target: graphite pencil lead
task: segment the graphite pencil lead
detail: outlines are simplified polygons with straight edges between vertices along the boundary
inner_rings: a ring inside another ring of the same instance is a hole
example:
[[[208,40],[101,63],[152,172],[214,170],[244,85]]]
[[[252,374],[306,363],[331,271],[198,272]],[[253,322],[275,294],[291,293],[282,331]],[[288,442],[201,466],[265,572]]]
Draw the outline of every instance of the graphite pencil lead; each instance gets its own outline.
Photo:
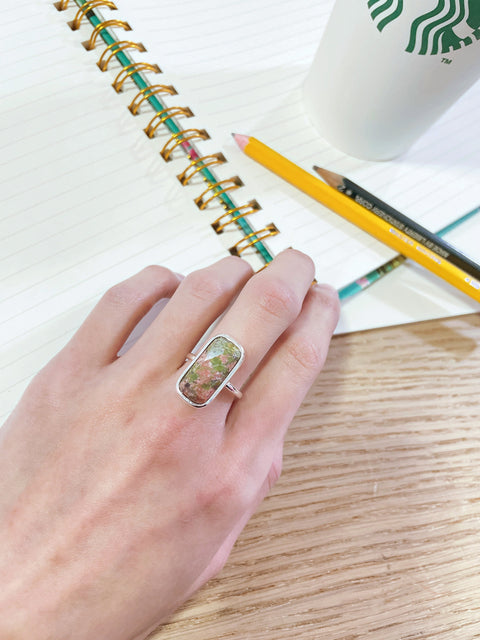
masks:
[[[322,178],[327,184],[337,189],[344,184],[344,177],[340,175],[314,165],[313,168]]]

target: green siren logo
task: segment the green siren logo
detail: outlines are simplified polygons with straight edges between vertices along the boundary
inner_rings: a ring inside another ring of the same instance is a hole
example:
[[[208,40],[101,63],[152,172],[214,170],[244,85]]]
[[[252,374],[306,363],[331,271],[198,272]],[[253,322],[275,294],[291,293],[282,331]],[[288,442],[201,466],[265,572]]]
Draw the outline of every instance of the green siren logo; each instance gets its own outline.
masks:
[[[408,52],[423,55],[429,55],[446,54],[471,44],[475,41],[480,40],[480,0],[436,0],[436,6],[429,11],[421,14],[413,20],[410,26],[409,40],[404,49]],[[392,22],[399,19],[404,10],[404,0],[368,0],[368,7],[372,18],[377,28],[381,32]]]

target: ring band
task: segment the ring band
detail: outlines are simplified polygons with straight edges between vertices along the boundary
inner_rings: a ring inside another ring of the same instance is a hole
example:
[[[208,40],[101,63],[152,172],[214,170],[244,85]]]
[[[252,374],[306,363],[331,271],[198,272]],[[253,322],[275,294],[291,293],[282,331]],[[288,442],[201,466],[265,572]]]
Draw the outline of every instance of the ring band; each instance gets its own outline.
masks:
[[[195,407],[203,407],[210,403],[224,388],[234,394],[239,400],[243,394],[229,381],[244,359],[244,349],[228,335],[220,334],[209,340],[207,344],[203,347],[198,355],[188,353],[185,360],[190,362],[189,366],[182,373],[176,385],[177,391],[184,401]]]

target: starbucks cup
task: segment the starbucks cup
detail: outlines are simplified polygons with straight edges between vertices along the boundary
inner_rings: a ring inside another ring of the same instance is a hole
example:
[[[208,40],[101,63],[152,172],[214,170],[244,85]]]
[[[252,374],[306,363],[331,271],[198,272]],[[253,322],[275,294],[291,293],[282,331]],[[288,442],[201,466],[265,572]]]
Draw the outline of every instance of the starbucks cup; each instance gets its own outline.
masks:
[[[480,0],[358,0],[336,0],[335,4],[304,86],[304,99],[307,113],[320,134],[335,147],[353,156],[371,160],[388,160],[405,152],[420,135],[480,77]]]

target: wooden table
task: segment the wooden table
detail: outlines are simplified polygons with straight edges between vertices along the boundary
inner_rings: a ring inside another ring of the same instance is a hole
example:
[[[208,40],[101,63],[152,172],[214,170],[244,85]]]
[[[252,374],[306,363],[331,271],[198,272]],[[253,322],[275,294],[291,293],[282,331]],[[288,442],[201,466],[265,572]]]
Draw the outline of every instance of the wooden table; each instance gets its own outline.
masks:
[[[474,315],[334,337],[326,368],[306,399],[290,429],[285,446],[284,471],[280,481],[241,535],[223,572],[202,589],[169,623],[153,635],[154,640],[172,639],[231,640],[285,640],[290,638],[333,640],[461,639],[480,638],[480,402],[478,377],[480,372],[480,316]]]

